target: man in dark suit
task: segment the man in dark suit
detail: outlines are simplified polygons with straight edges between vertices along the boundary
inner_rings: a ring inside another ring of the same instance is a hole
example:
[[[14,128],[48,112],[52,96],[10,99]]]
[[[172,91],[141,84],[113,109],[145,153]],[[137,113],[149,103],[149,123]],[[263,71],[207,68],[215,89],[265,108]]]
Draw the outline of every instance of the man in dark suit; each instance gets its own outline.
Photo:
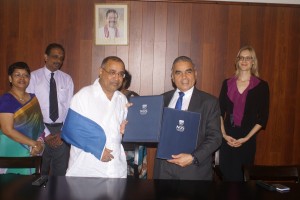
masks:
[[[166,107],[174,108],[178,109],[176,104],[181,92],[183,92],[181,110],[186,110],[200,113],[201,115],[200,125],[198,133],[197,147],[192,154],[181,153],[177,155],[172,155],[173,159],[169,160],[156,159],[154,169],[154,179],[172,179],[195,180],[212,180],[212,155],[218,148],[221,144],[222,140],[222,136],[220,126],[220,110],[217,98],[209,94],[199,90],[194,87],[196,80],[197,73],[194,65],[191,59],[185,56],[180,56],[174,60],[172,67],[172,72],[171,77],[176,89],[163,94],[164,98],[164,103]]]

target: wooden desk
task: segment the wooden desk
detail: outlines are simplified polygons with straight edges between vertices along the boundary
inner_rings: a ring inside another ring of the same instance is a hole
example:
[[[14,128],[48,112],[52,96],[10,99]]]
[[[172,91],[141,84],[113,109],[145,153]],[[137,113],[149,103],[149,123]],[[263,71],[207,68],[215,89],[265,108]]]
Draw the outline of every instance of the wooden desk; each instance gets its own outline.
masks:
[[[72,177],[50,177],[46,187],[39,187],[30,185],[33,179],[34,181],[35,176],[23,176],[8,174],[6,175],[0,175],[0,199],[7,200],[13,199],[18,200],[28,199],[33,200],[67,200],[76,199],[80,200],[107,199],[116,200],[123,199],[128,200],[143,199],[160,199],[164,200],[173,199],[182,199],[186,200],[191,199],[211,200],[215,199],[226,200],[224,199],[243,200],[256,200],[265,199],[276,200],[278,199],[283,200],[287,199],[290,200],[300,200],[300,184],[284,183],[291,188],[291,191],[286,193],[272,192],[256,186],[255,182],[240,183],[228,182],[194,181],[143,180],[127,179],[84,178]]]

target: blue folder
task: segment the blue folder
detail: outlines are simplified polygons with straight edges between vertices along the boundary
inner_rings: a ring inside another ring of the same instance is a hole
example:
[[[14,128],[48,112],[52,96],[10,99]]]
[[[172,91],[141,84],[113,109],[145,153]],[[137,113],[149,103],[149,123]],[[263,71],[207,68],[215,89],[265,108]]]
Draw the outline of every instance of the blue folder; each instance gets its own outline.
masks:
[[[157,158],[164,159],[172,159],[172,155],[183,153],[192,153],[196,148],[197,144],[198,132],[200,124],[200,120],[201,116],[200,113],[185,111],[177,110],[170,108],[164,108],[164,109],[161,134],[160,139],[157,150]]]
[[[157,143],[159,140],[161,128],[161,124],[163,111],[163,95],[155,95],[153,96],[138,96],[130,97],[129,103],[130,102],[134,104],[128,108],[128,112],[127,116],[128,124],[126,125],[125,132],[123,138],[123,142],[153,142]]]

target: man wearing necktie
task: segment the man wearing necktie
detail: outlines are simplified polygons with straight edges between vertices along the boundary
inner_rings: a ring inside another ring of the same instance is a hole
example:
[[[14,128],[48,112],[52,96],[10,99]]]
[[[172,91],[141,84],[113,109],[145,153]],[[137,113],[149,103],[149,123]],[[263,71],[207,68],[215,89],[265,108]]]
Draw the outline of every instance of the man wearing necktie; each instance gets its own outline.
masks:
[[[172,155],[173,159],[168,160],[158,159],[155,160],[154,173],[154,179],[170,179],[193,180],[212,180],[212,154],[220,147],[222,140],[222,136],[220,126],[220,110],[217,98],[209,94],[195,88],[197,74],[196,69],[191,59],[185,56],[180,56],[173,61],[171,77],[176,89],[163,94],[164,98],[164,105],[167,107],[201,113],[200,126],[198,132],[197,148],[191,154],[183,153],[176,155]]]
[[[60,70],[63,64],[65,55],[65,51],[62,45],[55,43],[47,45],[44,56],[45,62],[45,66],[32,72],[30,83],[27,89],[28,92],[35,93],[39,101],[41,108],[45,125],[50,133],[46,133],[45,144],[45,149],[43,153],[42,168],[41,172],[44,176],[49,174],[56,176],[65,175],[68,164],[69,154],[69,146],[61,139],[60,135],[64,120],[65,120],[70,103],[74,90],[74,86],[71,76]]]

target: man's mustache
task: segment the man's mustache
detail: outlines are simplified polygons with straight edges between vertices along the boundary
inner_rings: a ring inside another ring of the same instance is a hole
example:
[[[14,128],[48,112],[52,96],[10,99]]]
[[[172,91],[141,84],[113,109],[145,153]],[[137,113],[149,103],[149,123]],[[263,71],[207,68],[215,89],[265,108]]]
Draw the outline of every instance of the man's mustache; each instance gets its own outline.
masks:
[[[61,65],[61,63],[59,63],[55,62],[54,65],[58,67],[62,66]]]

